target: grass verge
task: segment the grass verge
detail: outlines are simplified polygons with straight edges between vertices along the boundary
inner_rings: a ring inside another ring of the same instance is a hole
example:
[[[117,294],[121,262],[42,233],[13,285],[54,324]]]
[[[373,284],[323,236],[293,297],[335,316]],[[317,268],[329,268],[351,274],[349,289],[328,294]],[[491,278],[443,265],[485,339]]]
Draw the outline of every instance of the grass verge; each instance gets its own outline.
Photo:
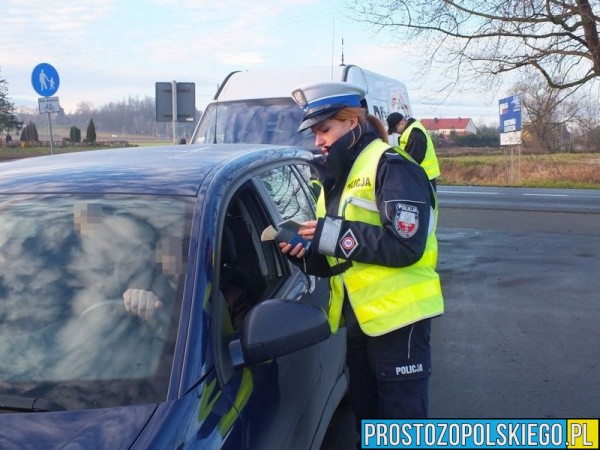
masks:
[[[596,189],[600,188],[600,154],[594,153],[562,153],[558,154],[489,155],[449,156],[440,156],[439,161],[442,174],[438,180],[438,184],[457,185],[505,186],[524,187],[557,188],[573,188]]]

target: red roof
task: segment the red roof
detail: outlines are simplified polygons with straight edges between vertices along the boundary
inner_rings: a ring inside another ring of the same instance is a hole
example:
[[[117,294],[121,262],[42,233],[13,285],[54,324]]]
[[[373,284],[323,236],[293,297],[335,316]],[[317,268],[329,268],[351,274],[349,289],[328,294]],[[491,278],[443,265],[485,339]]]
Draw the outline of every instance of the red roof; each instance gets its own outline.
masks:
[[[423,119],[420,120],[424,127],[428,130],[442,130],[446,129],[453,130],[465,130],[471,120],[470,118],[462,118],[445,118]]]

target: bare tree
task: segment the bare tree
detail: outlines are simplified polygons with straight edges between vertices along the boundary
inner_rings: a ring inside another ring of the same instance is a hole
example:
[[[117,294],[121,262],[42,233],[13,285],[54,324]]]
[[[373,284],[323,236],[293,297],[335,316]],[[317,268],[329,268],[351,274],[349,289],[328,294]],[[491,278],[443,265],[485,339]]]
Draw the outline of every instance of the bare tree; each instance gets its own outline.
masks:
[[[579,100],[573,123],[578,134],[577,139],[579,147],[584,150],[593,151],[600,151],[600,100],[597,95],[588,95]]]
[[[77,107],[76,114],[85,115],[89,116],[93,111],[93,104],[90,102],[84,101],[79,103],[78,102]]]
[[[472,69],[477,76],[489,76],[488,81],[493,83],[498,75],[532,67],[544,78],[549,86],[556,89],[564,89],[582,85],[600,77],[600,43],[598,33],[600,4],[594,0],[593,7],[589,0],[375,0],[347,0],[354,19],[369,24],[379,33],[383,32],[404,47],[416,43],[428,57],[428,63],[422,69],[426,70],[434,64],[443,63],[456,72],[456,82],[465,68]]]
[[[513,88],[513,92],[520,92],[522,105],[525,113],[524,118],[524,142],[531,151],[535,149],[546,152],[555,152],[569,150],[570,140],[570,132],[567,126],[575,120],[577,111],[578,97],[574,89],[563,89],[553,88],[542,82],[541,75],[532,69],[524,70],[520,80]]]

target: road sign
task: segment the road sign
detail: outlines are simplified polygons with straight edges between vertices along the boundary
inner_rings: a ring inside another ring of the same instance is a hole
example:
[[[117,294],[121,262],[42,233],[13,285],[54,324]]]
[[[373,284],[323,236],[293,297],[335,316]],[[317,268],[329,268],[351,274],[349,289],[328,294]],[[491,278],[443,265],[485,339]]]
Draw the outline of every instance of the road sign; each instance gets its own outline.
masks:
[[[169,122],[173,120],[173,110],[176,105],[176,122],[193,122],[195,118],[195,83],[189,82],[176,82],[176,103],[174,106],[172,97],[173,89],[173,83],[169,82],[155,82],[156,122]]]
[[[60,106],[58,97],[48,97],[44,98],[38,98],[39,110],[39,114],[45,113],[56,112],[60,112]]]
[[[499,100],[500,144],[503,145],[516,145],[521,143],[522,108],[521,107],[521,94],[516,94],[509,97]]]
[[[44,97],[51,97],[56,93],[59,87],[60,81],[58,73],[52,65],[45,63],[40,63],[33,69],[31,77],[32,85],[35,91],[40,95]]]
[[[499,100],[500,128],[500,133],[512,132],[521,130],[521,94],[516,94],[509,97]]]

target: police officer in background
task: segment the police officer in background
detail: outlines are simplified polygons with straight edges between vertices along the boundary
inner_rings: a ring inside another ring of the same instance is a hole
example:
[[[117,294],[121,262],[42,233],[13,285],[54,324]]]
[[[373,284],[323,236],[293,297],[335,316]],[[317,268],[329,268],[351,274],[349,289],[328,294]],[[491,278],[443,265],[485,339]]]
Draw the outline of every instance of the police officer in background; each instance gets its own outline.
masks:
[[[413,118],[404,117],[400,112],[394,112],[387,117],[388,131],[389,135],[396,133],[400,135],[398,139],[398,147],[409,154],[412,158],[424,168],[435,190],[436,188],[436,179],[440,174],[440,170],[433,142],[427,131],[420,121]]]
[[[347,326],[347,363],[349,371],[349,399],[360,431],[360,420],[371,418],[424,418],[428,416],[428,381],[431,371],[430,336],[431,318],[443,313],[443,299],[439,277],[435,270],[437,257],[435,194],[422,168],[403,152],[390,148],[384,125],[360,106],[366,90],[359,85],[347,82],[320,82],[301,86],[293,92],[294,100],[305,110],[299,131],[311,129],[324,156],[319,168],[323,185],[317,203],[317,220],[304,222],[298,233],[313,242],[308,251],[300,244],[279,243],[282,252],[310,274],[330,278],[331,289],[328,316],[332,333],[343,323]]]

